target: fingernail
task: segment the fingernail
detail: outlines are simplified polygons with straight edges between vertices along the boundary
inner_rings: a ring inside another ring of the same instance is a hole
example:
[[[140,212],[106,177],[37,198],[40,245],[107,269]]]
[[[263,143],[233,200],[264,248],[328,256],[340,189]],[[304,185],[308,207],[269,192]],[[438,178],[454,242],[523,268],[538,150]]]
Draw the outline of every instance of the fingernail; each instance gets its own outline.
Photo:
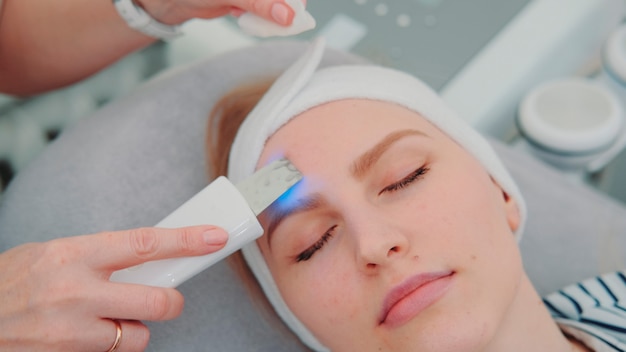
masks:
[[[223,245],[228,239],[228,235],[225,231],[217,229],[212,229],[203,233],[204,241],[209,245],[214,246],[219,245]]]
[[[271,11],[271,15],[274,20],[278,23],[282,25],[287,25],[288,23],[290,11],[289,7],[286,5],[282,3],[274,3],[276,4],[272,5]]]

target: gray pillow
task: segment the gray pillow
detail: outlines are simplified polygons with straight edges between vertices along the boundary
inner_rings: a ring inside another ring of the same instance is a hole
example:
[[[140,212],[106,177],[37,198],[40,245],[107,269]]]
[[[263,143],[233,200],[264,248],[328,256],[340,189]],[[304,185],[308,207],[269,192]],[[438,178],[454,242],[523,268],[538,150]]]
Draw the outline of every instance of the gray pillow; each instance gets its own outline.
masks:
[[[185,67],[171,70],[148,82],[129,96],[112,103],[65,131],[32,165],[20,172],[7,190],[0,205],[0,249],[4,250],[26,242],[47,240],[59,237],[153,225],[207,184],[204,150],[205,126],[208,113],[217,99],[233,88],[254,79],[278,74],[304,50],[306,43],[287,41],[266,43],[232,52]],[[527,198],[529,209],[529,222],[521,246],[529,274],[542,294],[555,290],[566,284],[606,271],[624,268],[626,254],[626,210],[614,201],[584,186],[569,184],[561,175],[523,154],[495,141],[494,145],[512,172]],[[152,335],[149,351],[290,351],[305,350],[294,337],[283,329],[268,324],[231,268],[223,261],[182,285],[180,289],[186,298],[186,309],[178,320],[162,323],[150,323]],[[323,65],[361,62],[365,60],[345,53],[330,50],[326,53]]]

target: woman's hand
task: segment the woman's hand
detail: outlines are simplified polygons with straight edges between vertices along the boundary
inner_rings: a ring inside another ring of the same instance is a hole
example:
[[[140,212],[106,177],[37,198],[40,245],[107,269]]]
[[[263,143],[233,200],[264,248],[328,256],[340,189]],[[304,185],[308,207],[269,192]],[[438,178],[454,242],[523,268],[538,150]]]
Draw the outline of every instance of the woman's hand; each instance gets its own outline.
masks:
[[[163,23],[168,24],[178,24],[193,18],[205,18],[203,19],[215,18],[230,14],[237,16],[245,12],[251,12],[259,16],[277,23],[286,26],[291,24],[294,16],[294,11],[282,0],[173,0],[137,0],[137,3],[141,6],[153,17]]]
[[[176,257],[203,255],[213,252],[223,247],[229,235],[222,229],[210,226],[198,226],[178,229],[143,228],[132,230],[64,238],[42,243],[25,244],[0,254],[0,350],[41,351],[108,351],[116,340],[116,327],[113,318],[121,323],[122,335],[120,344],[116,351],[143,351],[148,344],[149,330],[139,320],[157,321],[173,319],[181,313],[184,301],[183,296],[175,289],[109,282],[109,277],[114,271],[152,260]]]

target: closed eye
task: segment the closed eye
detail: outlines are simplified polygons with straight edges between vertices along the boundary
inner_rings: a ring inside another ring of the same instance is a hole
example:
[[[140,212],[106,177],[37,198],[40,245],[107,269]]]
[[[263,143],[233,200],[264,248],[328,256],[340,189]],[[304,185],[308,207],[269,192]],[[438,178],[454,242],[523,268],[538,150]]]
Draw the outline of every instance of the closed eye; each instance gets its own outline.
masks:
[[[307,261],[331,239],[334,231],[338,225],[334,225],[325,232],[315,243],[299,254],[295,257],[296,262]]]
[[[402,179],[386,187],[378,193],[380,195],[386,192],[394,192],[402,189],[408,186],[417,180],[423,177],[429,170],[429,168],[425,166],[421,166],[421,167],[417,169]]]

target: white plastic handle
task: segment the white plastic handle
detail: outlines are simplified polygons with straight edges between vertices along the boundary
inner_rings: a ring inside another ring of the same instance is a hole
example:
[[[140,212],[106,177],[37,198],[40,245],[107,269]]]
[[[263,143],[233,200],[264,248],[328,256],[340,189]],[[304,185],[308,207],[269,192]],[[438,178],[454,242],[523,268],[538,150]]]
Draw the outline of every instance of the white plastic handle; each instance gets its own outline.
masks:
[[[205,188],[156,225],[158,227],[172,228],[206,224],[216,225],[225,229],[229,234],[229,239],[225,247],[218,251],[204,256],[176,258],[147,262],[143,264],[114,272],[111,277],[110,281],[142,284],[146,285],[164,287],[175,287],[234,252],[263,234],[263,229],[245,199],[233,184],[226,177],[219,177]]]

